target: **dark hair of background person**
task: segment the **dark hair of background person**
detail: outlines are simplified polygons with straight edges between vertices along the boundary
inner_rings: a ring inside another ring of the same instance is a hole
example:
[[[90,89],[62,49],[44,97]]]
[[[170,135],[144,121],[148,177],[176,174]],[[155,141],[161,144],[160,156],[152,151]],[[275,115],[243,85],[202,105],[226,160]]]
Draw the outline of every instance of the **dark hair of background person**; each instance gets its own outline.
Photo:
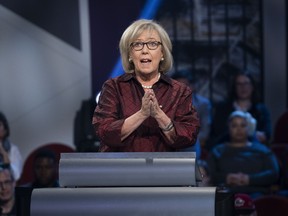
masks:
[[[39,158],[48,158],[53,159],[54,162],[56,162],[56,156],[54,152],[48,149],[41,149],[40,151],[36,153],[34,160],[35,161]]]
[[[4,138],[5,140],[8,136],[9,138],[10,132],[10,130],[7,118],[5,116],[1,111],[0,114],[0,122],[2,122],[4,127],[6,131],[6,134]]]
[[[34,173],[35,177],[34,181],[31,186],[35,188],[55,187],[59,187],[58,176],[58,161],[55,153],[49,149],[44,148],[44,149],[39,150],[36,154],[34,158]]]

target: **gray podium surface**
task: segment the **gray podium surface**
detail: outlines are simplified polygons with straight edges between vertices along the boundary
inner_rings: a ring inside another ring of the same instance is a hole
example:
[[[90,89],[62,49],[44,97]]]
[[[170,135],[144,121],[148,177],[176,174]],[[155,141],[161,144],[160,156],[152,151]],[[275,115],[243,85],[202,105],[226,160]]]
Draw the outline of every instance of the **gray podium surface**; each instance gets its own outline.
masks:
[[[54,188],[34,189],[32,193],[31,202],[31,216],[78,216],[82,215],[89,216],[211,216],[215,215],[215,197],[216,189],[212,187],[112,187],[105,188]]]
[[[59,176],[60,188],[45,188],[33,189],[31,197],[30,216],[78,216],[82,215],[89,216],[215,216],[215,206],[216,188],[212,187],[195,187],[201,178],[199,170],[197,169],[195,153],[187,152],[154,153],[62,153],[59,165]]]
[[[197,182],[201,178],[197,169],[195,156],[196,156],[194,152],[168,152],[162,153],[150,152],[148,153],[62,153],[59,166],[59,182],[61,186],[71,187],[76,186],[87,186],[91,187],[96,186],[195,186]]]

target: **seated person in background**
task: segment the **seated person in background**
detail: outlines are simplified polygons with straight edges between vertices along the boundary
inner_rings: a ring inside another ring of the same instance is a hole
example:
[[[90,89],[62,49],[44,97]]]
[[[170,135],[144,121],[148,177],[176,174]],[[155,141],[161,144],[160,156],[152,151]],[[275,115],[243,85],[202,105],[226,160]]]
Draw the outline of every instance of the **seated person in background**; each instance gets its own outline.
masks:
[[[227,187],[232,190],[230,191],[248,193],[251,195],[257,195],[269,192],[269,187],[278,180],[279,169],[276,157],[268,147],[256,141],[252,142],[248,139],[249,135],[252,136],[255,132],[256,122],[249,113],[241,111],[234,111],[230,116],[228,121],[230,140],[229,141],[215,146],[210,153],[207,162],[212,184],[215,186],[222,186]]]
[[[4,166],[0,166],[0,216],[16,216],[16,212],[15,193],[15,189],[16,183],[14,178],[10,169]]]
[[[256,132],[254,138],[260,142],[265,144],[269,141],[271,134],[271,126],[270,113],[265,104],[261,103],[258,99],[256,93],[257,88],[253,77],[249,74],[238,72],[233,78],[231,85],[230,95],[227,101],[215,104],[215,108],[212,120],[211,135],[209,144],[209,148],[213,148],[217,144],[222,142],[227,141],[228,135],[228,130],[226,122],[230,113],[237,110],[248,112],[256,119],[257,123]]]
[[[58,178],[57,180],[58,165],[55,154],[51,151],[47,149],[42,149],[37,152],[34,159],[33,164],[35,180],[34,181],[22,186],[37,188],[59,187]]]
[[[19,179],[22,172],[23,164],[22,157],[18,148],[17,145],[13,144],[9,139],[10,132],[9,125],[7,119],[4,114],[0,112],[0,162],[7,164],[10,164],[13,174],[14,177],[16,181]]]
[[[206,143],[207,140],[210,133],[211,121],[212,110],[211,109],[211,103],[209,99],[197,93],[196,85],[196,81],[192,74],[192,72],[188,70],[180,70],[182,71],[178,71],[172,75],[172,78],[176,80],[185,84],[191,88],[193,92],[192,97],[192,104],[194,105],[199,116],[200,124],[200,128],[197,140],[195,146],[188,148],[182,150],[185,151],[196,151],[197,155],[197,158],[199,158],[204,147],[205,147]]]

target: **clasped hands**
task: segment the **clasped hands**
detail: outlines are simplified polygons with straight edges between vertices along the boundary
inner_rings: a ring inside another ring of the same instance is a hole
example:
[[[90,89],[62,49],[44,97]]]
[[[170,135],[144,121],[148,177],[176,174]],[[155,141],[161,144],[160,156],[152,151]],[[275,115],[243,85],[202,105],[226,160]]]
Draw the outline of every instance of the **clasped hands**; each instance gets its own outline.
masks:
[[[227,175],[226,179],[226,183],[229,185],[240,186],[249,185],[249,175],[239,172],[240,173],[231,173]]]
[[[147,117],[151,116],[151,117],[155,118],[163,112],[160,107],[158,103],[158,101],[153,90],[154,89],[147,89],[145,92],[144,96],[142,98],[142,102],[141,111],[143,115]]]

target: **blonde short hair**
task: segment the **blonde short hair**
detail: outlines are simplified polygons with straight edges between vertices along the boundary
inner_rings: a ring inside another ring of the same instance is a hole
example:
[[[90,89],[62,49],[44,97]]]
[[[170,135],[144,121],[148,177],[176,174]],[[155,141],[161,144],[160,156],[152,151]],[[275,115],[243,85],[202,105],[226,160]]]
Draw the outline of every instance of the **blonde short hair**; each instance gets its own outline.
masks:
[[[173,65],[172,48],[172,44],[167,32],[165,30],[161,25],[152,20],[142,19],[135,21],[126,29],[122,35],[119,43],[119,47],[122,61],[123,68],[126,73],[130,73],[134,72],[134,66],[133,62],[129,62],[129,58],[131,47],[130,49],[130,45],[143,31],[147,30],[150,31],[154,31],[153,30],[157,32],[160,38],[160,42],[162,43],[162,49],[164,60],[160,62],[159,69],[160,73],[166,73],[171,69]]]

